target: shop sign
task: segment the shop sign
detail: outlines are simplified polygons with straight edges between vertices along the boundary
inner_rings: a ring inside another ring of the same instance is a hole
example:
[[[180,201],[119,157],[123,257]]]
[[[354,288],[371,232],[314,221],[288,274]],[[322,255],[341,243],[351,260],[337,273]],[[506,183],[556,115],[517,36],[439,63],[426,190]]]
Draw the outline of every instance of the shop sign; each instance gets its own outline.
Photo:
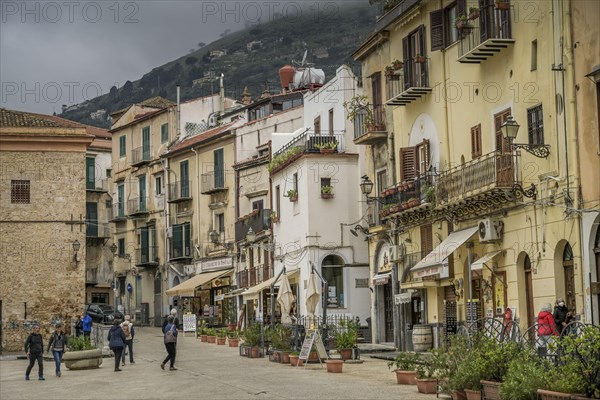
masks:
[[[224,300],[224,294],[218,294],[220,295],[215,295],[214,300],[216,301],[220,301]]]
[[[200,262],[200,273],[208,272],[211,271],[215,271],[227,268],[233,267],[233,257],[224,257],[217,259]]]
[[[355,288],[368,288],[369,286],[369,279],[367,278],[355,278]]]

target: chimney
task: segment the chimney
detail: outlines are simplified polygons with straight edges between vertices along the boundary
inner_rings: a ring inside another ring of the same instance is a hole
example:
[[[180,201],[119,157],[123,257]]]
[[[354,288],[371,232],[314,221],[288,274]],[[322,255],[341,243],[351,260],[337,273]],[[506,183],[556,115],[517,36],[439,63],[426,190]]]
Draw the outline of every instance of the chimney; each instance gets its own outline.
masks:
[[[221,72],[220,81],[220,101],[219,114],[221,115],[223,114],[225,109],[225,105],[224,82],[223,83],[224,78],[224,74],[222,73]]]

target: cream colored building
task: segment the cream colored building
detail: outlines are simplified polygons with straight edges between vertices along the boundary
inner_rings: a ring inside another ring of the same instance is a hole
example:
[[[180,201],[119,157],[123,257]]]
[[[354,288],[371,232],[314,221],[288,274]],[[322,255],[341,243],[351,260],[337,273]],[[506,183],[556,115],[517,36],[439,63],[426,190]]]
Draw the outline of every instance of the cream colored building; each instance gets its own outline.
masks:
[[[1,351],[22,351],[24,342],[34,324],[39,324],[45,337],[51,333],[56,322],[63,322],[68,326],[83,310],[85,301],[86,265],[86,247],[85,212],[86,194],[85,181],[86,149],[95,137],[87,134],[85,126],[56,117],[17,111],[0,108],[0,163],[2,167],[0,206],[2,213],[0,224],[0,235],[2,246],[2,260],[0,270],[0,309],[2,325]]]
[[[498,9],[493,1],[404,1],[377,20],[375,32],[354,52],[355,59],[363,61],[363,80],[379,126],[367,128],[354,142],[373,147],[368,176],[375,185],[374,194],[380,198],[379,215],[374,215],[371,230],[379,239],[371,242],[371,275],[391,273],[392,283],[378,286],[373,299],[388,306],[374,314],[376,340],[396,343],[399,348],[411,348],[413,330],[432,332],[434,344],[445,331],[454,332],[457,326],[487,317],[501,318],[509,306],[522,332],[534,323],[543,303],[554,303],[556,297],[566,297],[568,307],[585,322],[579,223],[579,177],[575,130],[574,87],[566,83],[573,80],[571,26],[567,14],[569,3],[561,0],[528,2],[511,0],[509,10]],[[520,127],[517,137],[512,141],[503,137],[501,127],[511,115]],[[479,7],[479,16],[469,15],[468,26],[459,31],[456,27],[456,16],[469,14],[469,7]],[[526,5],[534,3],[538,10],[532,22],[521,18]]]

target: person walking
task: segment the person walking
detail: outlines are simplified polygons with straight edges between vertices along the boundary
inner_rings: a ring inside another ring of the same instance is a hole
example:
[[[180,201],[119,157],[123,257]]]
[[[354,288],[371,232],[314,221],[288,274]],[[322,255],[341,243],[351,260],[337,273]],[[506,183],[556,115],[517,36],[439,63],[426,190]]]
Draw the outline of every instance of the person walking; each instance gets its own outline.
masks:
[[[538,314],[538,354],[541,356],[546,356],[548,353],[548,345],[553,342],[553,337],[558,335],[555,322],[552,313],[552,307],[550,303],[548,303],[543,306]]]
[[[108,333],[109,347],[113,352],[115,361],[115,367],[114,371],[117,372],[123,371],[119,368],[119,364],[121,360],[122,353],[124,350],[126,337],[120,325],[121,321],[117,318],[113,323],[113,325]]]
[[[179,321],[177,317],[177,309],[175,308],[173,308],[167,316],[166,315],[162,323],[162,329],[164,333],[165,328],[168,323],[168,318],[169,316],[173,316],[174,320],[173,322],[177,328],[178,324],[179,326]]]
[[[37,359],[38,365],[38,370],[39,380],[44,381],[45,379],[43,373],[43,354],[44,348],[42,335],[40,333],[40,325],[34,325],[32,334],[31,332],[26,340],[24,345],[24,349],[29,360],[29,364],[26,371],[25,379],[30,380],[29,376],[32,369],[34,365]]]
[[[51,336],[48,345],[47,351],[51,351],[55,362],[55,373],[57,377],[61,377],[61,371],[60,369],[63,355],[66,350],[68,343],[68,339],[66,335],[62,330],[62,324],[58,322],[55,326],[55,331]]]
[[[79,315],[78,315],[76,319],[75,330],[76,337],[80,337],[83,333],[82,328],[83,330],[83,316]]]
[[[125,335],[125,347],[122,353],[122,365],[125,366],[125,362],[127,351],[128,349],[130,362],[131,364],[135,363],[133,357],[133,341],[135,333],[133,323],[130,322],[130,315],[125,315],[125,319],[121,325],[121,327]]]
[[[566,327],[572,320],[572,316],[567,307],[563,298],[558,298],[555,305],[554,309],[553,316],[556,326],[558,333],[558,335],[562,335],[563,331]]]
[[[82,320],[82,330],[84,338],[89,342],[90,342],[90,338],[92,327],[92,319],[90,315],[86,312]]]
[[[170,314],[167,319],[167,324],[163,330],[164,336],[164,342],[166,350],[168,354],[164,361],[161,363],[160,367],[164,370],[166,363],[170,361],[170,366],[169,370],[173,371],[177,370],[174,365],[175,363],[176,353],[177,331],[176,326],[174,323],[175,318]]]

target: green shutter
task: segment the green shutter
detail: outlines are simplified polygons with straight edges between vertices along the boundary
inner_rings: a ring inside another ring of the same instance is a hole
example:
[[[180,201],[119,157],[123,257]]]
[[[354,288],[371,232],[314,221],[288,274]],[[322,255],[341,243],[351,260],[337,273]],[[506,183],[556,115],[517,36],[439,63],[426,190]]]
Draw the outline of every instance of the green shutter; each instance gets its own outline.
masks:
[[[191,227],[190,223],[185,223],[184,226],[184,240],[183,244],[184,248],[184,255],[187,257],[191,256]]]
[[[144,127],[142,131],[142,160],[146,161],[151,159],[150,154],[150,127]]]
[[[141,249],[140,254],[141,258],[140,262],[143,263],[148,263],[149,261],[149,235],[148,228],[144,227],[140,229],[140,239]]]
[[[214,178],[215,188],[224,188],[224,156],[223,149],[219,149],[214,151]]]
[[[161,143],[165,143],[168,142],[169,135],[169,131],[168,127],[169,127],[167,123],[166,123],[161,126]]]
[[[119,137],[119,156],[122,158],[126,156],[126,136],[124,135]]]
[[[145,212],[146,210],[146,175],[138,177],[139,187],[139,211],[141,212]]]
[[[174,225],[172,228],[173,232],[172,245],[172,258],[178,258],[182,257],[183,253],[183,232],[182,225]]]
[[[95,158],[93,157],[87,157],[86,160],[86,189],[92,190],[95,189]]]

